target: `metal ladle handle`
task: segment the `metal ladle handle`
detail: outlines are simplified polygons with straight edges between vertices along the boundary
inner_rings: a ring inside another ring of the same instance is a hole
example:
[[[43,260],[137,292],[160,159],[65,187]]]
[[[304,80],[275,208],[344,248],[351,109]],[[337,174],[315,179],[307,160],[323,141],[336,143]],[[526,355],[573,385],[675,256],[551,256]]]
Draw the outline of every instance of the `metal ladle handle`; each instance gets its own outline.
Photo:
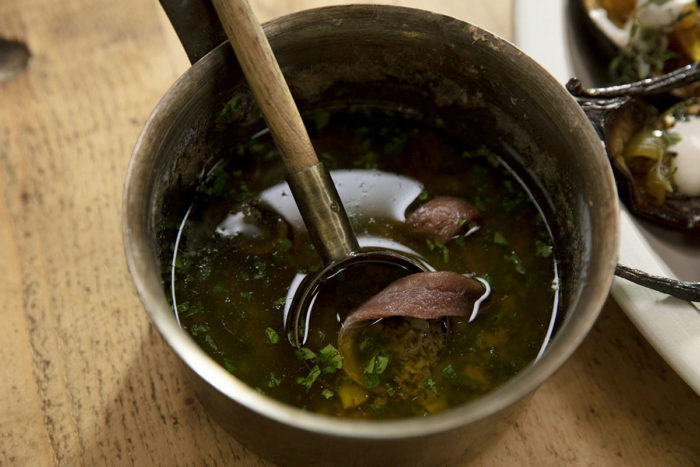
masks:
[[[261,26],[247,0],[212,0],[213,4],[249,85],[262,112],[289,174],[288,181],[294,197],[312,241],[325,264],[341,259],[360,249],[339,196],[327,170],[319,161],[296,105],[269,43]]]
[[[628,97],[653,95],[671,91],[679,87],[693,83],[700,78],[700,62],[695,62],[662,75],[653,78],[649,78],[630,83],[599,88],[585,88],[580,80],[576,78],[570,79],[566,85],[567,90],[574,96],[580,98],[588,98],[592,99]]]

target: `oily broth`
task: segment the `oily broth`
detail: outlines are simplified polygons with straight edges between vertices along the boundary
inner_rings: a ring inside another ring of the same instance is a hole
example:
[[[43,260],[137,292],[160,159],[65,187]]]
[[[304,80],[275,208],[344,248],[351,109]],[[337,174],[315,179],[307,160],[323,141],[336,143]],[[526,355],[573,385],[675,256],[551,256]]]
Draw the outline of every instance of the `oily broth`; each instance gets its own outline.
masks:
[[[284,316],[289,287],[299,274],[314,274],[322,265],[305,231],[259,200],[258,194],[283,181],[284,171],[271,138],[263,132],[241,144],[228,147],[221,154],[221,161],[197,189],[189,212],[182,224],[176,255],[174,245],[163,251],[162,263],[173,267],[164,272],[182,324],[203,349],[235,376],[270,397],[314,412],[349,418],[392,418],[428,415],[471,400],[500,385],[537,358],[552,329],[557,299],[556,265],[549,230],[533,199],[498,156],[485,148],[475,150],[443,131],[387,112],[358,111],[331,115],[321,111],[308,124],[317,153],[331,171],[344,171],[361,179],[368,174],[398,174],[415,182],[397,185],[385,214],[364,215],[361,207],[348,206],[351,222],[361,242],[385,238],[420,255],[432,268],[476,275],[489,283],[493,293],[480,307],[476,318],[451,318],[445,344],[418,381],[401,381],[400,375],[413,369],[393,367],[386,345],[381,343],[381,326],[398,327],[396,317],[367,328],[360,338],[374,340],[355,356],[372,380],[365,389],[345,374],[336,348],[341,319],[403,273],[383,266],[357,266],[342,272],[323,287],[314,303],[304,351],[295,353],[284,333]],[[474,204],[482,214],[461,236],[443,244],[411,232],[396,211],[397,202],[409,204],[407,213],[434,196],[457,196]],[[283,189],[277,196],[292,196]]]

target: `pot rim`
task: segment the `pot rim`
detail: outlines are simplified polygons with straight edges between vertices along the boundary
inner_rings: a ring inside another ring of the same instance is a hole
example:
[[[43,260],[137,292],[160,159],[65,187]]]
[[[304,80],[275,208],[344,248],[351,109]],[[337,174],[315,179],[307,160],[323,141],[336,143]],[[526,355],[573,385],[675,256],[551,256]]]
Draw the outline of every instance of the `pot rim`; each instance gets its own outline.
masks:
[[[589,297],[586,313],[579,312],[574,321],[558,331],[541,357],[498,388],[473,401],[424,418],[366,421],[344,419],[310,413],[263,395],[232,375],[204,352],[195,342],[188,333],[177,325],[159,278],[153,274],[149,265],[153,255],[147,241],[140,234],[146,222],[138,211],[142,196],[151,195],[137,182],[149,174],[148,151],[150,137],[169,115],[168,109],[177,105],[176,97],[191,81],[203,76],[208,63],[230,46],[224,42],[211,51],[191,67],[169,88],[153,110],[136,142],[128,168],[124,187],[122,207],[122,228],[126,261],[142,304],[161,335],[180,359],[206,382],[230,400],[272,420],[305,431],[321,433],[325,435],[359,439],[402,439],[436,434],[458,428],[486,418],[519,401],[533,391],[563,365],[580,344],[594,323],[607,297],[612,280],[617,257],[619,230],[619,209],[617,197],[611,199],[611,210],[616,214],[611,227],[614,255],[596,280],[605,285],[597,287],[596,293]],[[560,88],[562,93],[580,112],[580,119],[589,122],[576,102],[546,70],[509,42],[466,22],[428,11],[412,8],[383,5],[344,5],[309,9],[275,19],[263,25],[267,32],[280,30],[288,22],[293,22],[308,15],[315,15],[319,10],[332,11],[340,15],[357,9],[394,11],[409,15],[421,15],[433,21],[448,19],[478,31],[482,36],[499,42],[499,46],[532,61],[547,86]],[[593,126],[589,124],[580,130],[596,135]],[[614,181],[611,172],[606,182],[615,190]],[[601,158],[605,154],[601,143]]]

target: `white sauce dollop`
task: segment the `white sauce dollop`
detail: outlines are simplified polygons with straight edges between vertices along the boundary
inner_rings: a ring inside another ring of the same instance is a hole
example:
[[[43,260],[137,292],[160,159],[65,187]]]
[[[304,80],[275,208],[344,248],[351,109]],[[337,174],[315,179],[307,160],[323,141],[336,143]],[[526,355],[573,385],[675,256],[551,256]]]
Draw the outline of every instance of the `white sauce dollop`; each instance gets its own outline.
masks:
[[[688,5],[694,3],[696,0],[670,0],[663,4],[657,4],[653,3],[648,0],[637,0],[635,16],[642,25],[652,28],[660,29],[671,25],[676,22]],[[621,48],[625,47],[631,40],[630,33],[632,26],[633,20],[630,20],[621,28],[609,20],[606,9],[600,8],[590,10],[589,14],[592,20],[603,33],[607,37],[616,45]]]
[[[690,197],[700,196],[700,118],[696,117],[692,117],[686,121],[677,121],[670,131],[674,132],[680,135],[681,141],[671,146],[669,150],[678,154],[673,158],[672,167],[675,172],[673,176],[673,181],[678,192]]]
[[[648,0],[637,0],[637,16],[641,24],[654,28],[662,28],[673,24],[680,16],[688,4],[695,3],[695,0],[670,0],[662,4],[653,3]]]

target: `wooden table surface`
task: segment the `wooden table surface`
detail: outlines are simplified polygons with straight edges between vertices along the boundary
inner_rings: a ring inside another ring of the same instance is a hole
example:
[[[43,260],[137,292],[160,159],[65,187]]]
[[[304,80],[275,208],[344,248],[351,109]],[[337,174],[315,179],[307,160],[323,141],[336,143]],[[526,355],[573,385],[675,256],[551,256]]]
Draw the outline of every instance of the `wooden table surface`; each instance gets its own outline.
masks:
[[[132,148],[144,122],[162,94],[189,64],[156,0],[3,0],[0,4],[0,36],[26,41],[34,55],[28,71],[0,85],[0,309],[2,335],[0,342],[0,465],[268,465],[213,423],[194,396],[174,358],[143,311],[125,266],[120,229],[122,184]],[[698,465],[700,461],[700,398],[665,364],[612,301],[608,302],[592,332],[567,364],[537,391],[514,425],[474,460],[472,465]],[[438,1],[384,1],[431,9],[479,24],[506,37],[511,36],[510,0],[444,0]],[[262,20],[305,8],[342,2],[303,0],[256,0],[252,4]]]

